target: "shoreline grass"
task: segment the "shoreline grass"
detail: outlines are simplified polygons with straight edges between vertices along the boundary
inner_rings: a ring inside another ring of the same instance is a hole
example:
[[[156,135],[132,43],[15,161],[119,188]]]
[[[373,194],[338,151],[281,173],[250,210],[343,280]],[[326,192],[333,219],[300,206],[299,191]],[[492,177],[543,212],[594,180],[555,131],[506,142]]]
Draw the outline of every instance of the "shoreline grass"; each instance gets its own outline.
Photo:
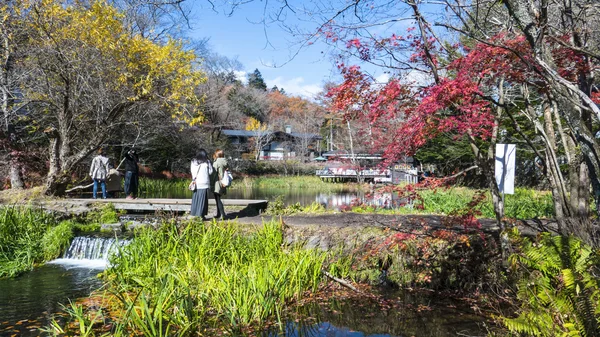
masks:
[[[475,211],[476,218],[495,218],[490,192],[484,191],[484,200],[471,209],[470,204],[474,196],[480,191],[461,187],[457,187],[444,190],[440,189],[435,191],[428,190],[418,192],[422,200],[407,205],[394,208],[385,208],[367,205],[367,204],[342,207],[339,211],[352,212],[366,214],[370,213],[385,214],[397,214],[408,215],[412,214],[427,215],[461,215],[468,211]],[[554,207],[551,193],[547,191],[539,191],[522,188],[517,188],[514,195],[505,195],[505,217],[522,219],[545,218],[554,218]],[[327,209],[317,202],[307,205],[293,204],[286,206],[280,197],[269,203],[267,213],[274,215],[289,215],[335,213],[339,210]]]
[[[463,187],[455,187],[446,190],[442,189],[435,191],[428,190],[419,192],[423,200],[423,209],[419,211],[416,207],[403,209],[407,214],[423,212],[430,214],[450,215],[457,214],[469,210],[469,203],[473,200],[473,196],[480,191]],[[550,191],[540,191],[523,188],[516,188],[514,195],[505,195],[505,217],[524,219],[541,218],[550,218],[554,217],[554,207]],[[476,205],[475,210],[482,213],[477,216],[483,218],[495,218],[491,195],[489,191],[484,191],[485,199],[480,203]]]
[[[37,265],[50,260],[59,256],[69,244],[73,234],[71,223],[67,221],[59,222],[51,215],[42,210],[26,206],[2,206],[0,210],[0,278],[17,276],[24,272],[31,270]]]
[[[121,248],[120,253],[111,258],[111,267],[103,273],[112,308],[104,308],[115,314],[114,321],[116,325],[110,332],[113,336],[140,334],[151,336],[187,336],[211,327],[220,326],[227,330],[240,331],[250,326],[259,327],[267,322],[280,319],[286,305],[301,298],[307,290],[316,290],[322,281],[321,270],[326,257],[325,252],[299,247],[283,247],[283,235],[281,225],[275,222],[266,223],[251,234],[243,233],[239,226],[229,222],[205,224],[192,221],[178,225],[174,222],[166,222],[158,229],[147,228],[138,232],[130,244]],[[72,318],[79,321],[76,313]]]
[[[318,177],[314,176],[292,176],[286,177],[274,176],[272,177],[252,177],[234,178],[231,186],[227,188],[232,190],[245,189],[278,189],[282,190],[297,189],[317,190],[325,192],[348,191],[363,189],[360,184],[352,183],[337,184],[324,182]],[[178,191],[191,195],[187,188],[190,181],[189,179],[153,179],[142,177],[140,180],[140,194],[147,195],[166,195],[173,191]]]

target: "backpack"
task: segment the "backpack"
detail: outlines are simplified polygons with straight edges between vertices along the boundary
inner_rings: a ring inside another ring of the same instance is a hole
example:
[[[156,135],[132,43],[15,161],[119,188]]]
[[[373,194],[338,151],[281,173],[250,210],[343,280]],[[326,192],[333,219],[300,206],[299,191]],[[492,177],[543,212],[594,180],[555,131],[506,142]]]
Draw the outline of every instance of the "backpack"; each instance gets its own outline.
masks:
[[[223,174],[223,176],[220,181],[221,185],[221,186],[226,187],[230,186],[233,179],[233,178],[229,170],[226,169]]]

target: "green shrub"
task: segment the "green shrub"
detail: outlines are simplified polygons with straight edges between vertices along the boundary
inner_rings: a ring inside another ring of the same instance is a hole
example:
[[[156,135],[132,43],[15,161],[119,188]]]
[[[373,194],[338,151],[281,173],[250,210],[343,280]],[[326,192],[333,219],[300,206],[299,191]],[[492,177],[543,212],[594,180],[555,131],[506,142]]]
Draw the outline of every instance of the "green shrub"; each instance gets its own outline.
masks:
[[[284,196],[279,196],[274,200],[269,202],[266,212],[267,215],[290,215],[300,213],[306,213],[310,214],[323,213],[327,211],[323,205],[317,202],[314,202],[307,206],[303,206],[298,202],[294,204],[289,205],[285,205],[283,200]]]
[[[107,224],[119,222],[119,217],[121,213],[117,211],[112,203],[103,204],[101,208],[92,211],[87,214],[86,221],[90,224]]]

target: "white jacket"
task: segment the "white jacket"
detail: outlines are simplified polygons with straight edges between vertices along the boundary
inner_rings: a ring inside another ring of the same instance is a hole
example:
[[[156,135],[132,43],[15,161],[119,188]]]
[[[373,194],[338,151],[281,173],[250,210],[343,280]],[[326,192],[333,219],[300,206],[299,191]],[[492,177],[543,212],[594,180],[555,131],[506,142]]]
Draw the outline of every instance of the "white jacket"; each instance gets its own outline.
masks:
[[[90,169],[90,175],[92,179],[97,179],[104,180],[107,178],[109,171],[109,159],[102,155],[97,155],[93,160]]]
[[[208,189],[210,186],[210,177],[213,171],[213,168],[210,162],[199,163],[195,159],[191,163],[191,169],[192,179],[196,181],[196,189]]]

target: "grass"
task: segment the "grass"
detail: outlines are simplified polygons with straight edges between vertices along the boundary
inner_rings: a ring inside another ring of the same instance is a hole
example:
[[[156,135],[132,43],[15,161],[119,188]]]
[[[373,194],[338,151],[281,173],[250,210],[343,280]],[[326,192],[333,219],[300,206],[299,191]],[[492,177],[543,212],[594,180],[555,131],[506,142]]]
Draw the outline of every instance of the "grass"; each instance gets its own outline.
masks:
[[[395,209],[378,209],[374,207],[366,206],[357,206],[352,208],[352,212],[363,213],[370,213],[375,212],[379,213],[400,214],[437,214],[444,215],[461,214],[470,209],[469,204],[478,190],[461,187],[456,187],[445,190],[440,189],[435,191],[427,190],[418,192],[423,202],[416,202],[415,204]],[[551,192],[545,191],[540,191],[522,188],[515,188],[515,195],[505,195],[505,217],[524,219],[541,218],[550,218],[554,217],[554,209]],[[492,199],[490,193],[486,191],[484,200],[474,208],[481,213],[477,217],[484,218],[496,218],[493,210]]]
[[[248,189],[257,188],[286,190],[291,189],[309,189],[330,192],[361,188],[359,184],[334,184],[321,181],[320,177],[312,176],[294,176],[284,177],[274,176],[272,177],[252,177],[234,178],[231,186],[227,189]],[[151,179],[142,177],[140,180],[140,192],[149,195],[165,195],[171,191],[182,191],[191,194],[187,189],[189,183],[189,179]]]
[[[537,218],[546,218],[554,216],[554,210],[551,193],[546,191],[538,191],[530,189],[520,188],[516,188],[514,195],[505,195],[505,216],[509,217],[526,219]],[[421,193],[424,203],[425,211],[440,214],[451,214],[466,208],[476,191],[476,190],[464,188],[454,188],[447,190],[442,190],[435,192],[429,191],[425,191]],[[491,194],[487,191],[485,201],[476,207],[481,213],[481,217],[488,218],[494,218],[495,216],[493,208]]]
[[[24,202],[28,202],[34,200],[39,200],[48,199],[50,198],[44,195],[45,186],[37,186],[32,188],[22,189],[9,189],[0,191],[0,204],[5,204],[9,205],[16,204],[20,204]]]
[[[238,185],[247,188],[257,188],[290,189],[290,188],[318,190],[326,192],[337,191],[360,188],[360,185],[354,183],[352,184],[335,184],[324,182],[317,176],[275,176],[273,177],[262,177],[244,178],[237,181]]]
[[[463,212],[467,209],[477,190],[461,187],[456,187],[445,190],[439,189],[435,191],[427,190],[419,192],[423,202],[423,208],[413,207],[403,207],[392,210],[386,210],[365,206],[353,207],[352,211],[362,213],[370,213],[375,212],[399,214],[437,214],[448,215]],[[281,190],[282,195],[291,189],[298,190],[316,190],[327,192],[345,191],[360,188],[359,184],[335,184],[324,182],[315,176],[300,176],[280,177],[261,177],[234,179],[231,189],[247,189],[258,188],[276,190]],[[554,216],[554,209],[551,192],[520,188],[516,188],[514,195],[505,195],[505,213],[507,217],[527,219],[536,218],[550,218]],[[141,182],[142,190],[149,195],[154,194],[158,195],[165,191],[179,190],[186,191],[189,181],[180,179],[166,180],[152,180],[142,178]],[[326,212],[318,205],[303,206],[298,204],[286,206],[276,200],[269,204],[269,214],[286,215],[300,213],[321,213]],[[486,199],[475,208],[480,212],[480,218],[495,218],[490,193],[485,191]]]
[[[0,278],[13,277],[30,270],[36,265],[52,259],[58,257],[69,243],[72,236],[72,229],[69,222],[58,223],[52,216],[40,209],[13,206],[11,207],[0,207]]]
[[[250,326],[262,326],[267,322],[279,319],[284,307],[294,301],[300,299],[307,290],[316,290],[321,283],[321,268],[326,257],[325,253],[300,247],[283,248],[283,235],[281,225],[275,222],[267,223],[251,233],[243,232],[238,224],[224,222],[207,224],[192,222],[181,225],[167,221],[159,230],[143,229],[136,233],[135,239],[110,260],[112,267],[106,270],[103,275],[107,282],[107,288],[113,303],[109,311],[115,313],[114,321],[119,323],[110,331],[110,335],[187,336],[216,325],[230,331],[240,331]],[[74,323],[79,318],[72,316]]]

